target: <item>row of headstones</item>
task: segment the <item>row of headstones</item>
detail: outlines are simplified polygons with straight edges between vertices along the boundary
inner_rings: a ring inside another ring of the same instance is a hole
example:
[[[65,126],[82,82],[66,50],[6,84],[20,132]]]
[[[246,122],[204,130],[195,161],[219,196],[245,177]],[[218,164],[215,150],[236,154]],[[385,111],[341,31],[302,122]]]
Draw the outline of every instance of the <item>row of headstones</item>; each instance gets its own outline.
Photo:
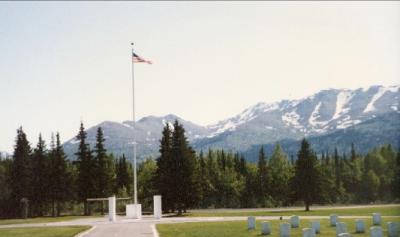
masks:
[[[299,216],[290,216],[290,223],[280,223],[280,237],[290,237],[290,228],[299,228]],[[336,227],[336,237],[349,237],[350,235],[347,231],[346,225],[342,222],[338,222],[338,216],[334,214],[330,216],[330,225]],[[302,229],[303,237],[315,237],[315,235],[320,233],[320,221],[311,221],[311,228],[306,228]],[[388,222],[388,237],[398,237],[397,225],[393,222]],[[370,227],[370,237],[383,237],[383,232],[381,227]],[[266,221],[261,224],[261,235],[267,235],[271,234],[271,228],[269,222]],[[357,219],[356,222],[356,233],[365,233],[365,224],[363,220]],[[248,229],[255,229],[256,223],[255,217],[248,217]],[[381,225],[381,218],[379,214],[375,213],[373,215],[373,225]]]

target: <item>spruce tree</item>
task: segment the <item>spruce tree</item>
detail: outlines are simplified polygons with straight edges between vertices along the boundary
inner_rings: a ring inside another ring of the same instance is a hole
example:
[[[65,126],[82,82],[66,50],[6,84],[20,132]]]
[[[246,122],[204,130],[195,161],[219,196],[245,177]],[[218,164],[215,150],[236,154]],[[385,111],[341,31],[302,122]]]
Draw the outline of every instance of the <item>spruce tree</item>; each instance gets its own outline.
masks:
[[[267,189],[269,185],[266,156],[265,155],[263,146],[262,145],[259,152],[258,161],[258,174],[257,172],[258,180],[258,185],[257,183],[258,189],[258,195],[261,206],[265,206],[268,194]]]
[[[292,173],[291,166],[286,154],[283,151],[279,143],[277,143],[274,150],[269,163],[269,168],[271,179],[271,183],[269,188],[271,195],[274,200],[276,205],[280,206],[288,204],[290,193],[290,180],[292,177]]]
[[[297,197],[305,203],[305,210],[308,211],[310,210],[310,206],[317,200],[319,195],[321,191],[321,176],[318,168],[318,164],[317,159],[315,154],[311,148],[307,140],[304,138],[301,142],[301,147],[298,153],[298,157],[296,163],[295,169],[294,184],[293,188],[294,188]]]
[[[89,216],[89,208],[87,198],[91,198],[95,196],[95,179],[94,174],[95,164],[93,160],[93,156],[88,144],[86,142],[87,135],[82,122],[81,121],[80,129],[78,134],[76,138],[79,140],[79,145],[78,150],[75,154],[77,157],[77,171],[78,169],[77,185],[78,197],[80,201],[84,203],[84,214]]]
[[[12,169],[11,170],[11,177],[10,182],[11,182],[12,198],[14,202],[13,206],[18,207],[18,214],[24,212],[23,207],[21,203],[22,199],[26,200],[30,197],[32,192],[31,185],[31,162],[30,157],[31,153],[31,149],[30,145],[21,126],[17,131],[16,144],[14,148]],[[22,216],[25,217],[25,215]]]
[[[49,166],[48,155],[46,149],[45,141],[42,138],[40,133],[37,146],[34,150],[32,157],[32,182],[31,184],[34,191],[31,196],[31,206],[37,216],[43,216],[44,208],[45,204],[49,201],[49,197],[51,190],[49,190],[49,180],[53,177],[50,177],[49,170],[50,172]]]
[[[131,194],[131,185],[133,181],[132,182],[131,167],[129,163],[128,163],[124,154],[123,154],[121,158],[116,160],[116,187],[114,192],[117,193],[123,192],[121,191],[125,189],[127,194]]]

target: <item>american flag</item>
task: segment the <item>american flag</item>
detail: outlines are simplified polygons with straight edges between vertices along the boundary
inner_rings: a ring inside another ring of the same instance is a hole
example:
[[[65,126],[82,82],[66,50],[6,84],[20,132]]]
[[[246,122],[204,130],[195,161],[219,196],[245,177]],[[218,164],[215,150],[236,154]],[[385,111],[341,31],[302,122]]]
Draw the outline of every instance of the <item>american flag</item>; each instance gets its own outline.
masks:
[[[148,60],[146,60],[139,56],[133,52],[132,53],[132,59],[133,63],[143,63],[152,64],[152,62]]]

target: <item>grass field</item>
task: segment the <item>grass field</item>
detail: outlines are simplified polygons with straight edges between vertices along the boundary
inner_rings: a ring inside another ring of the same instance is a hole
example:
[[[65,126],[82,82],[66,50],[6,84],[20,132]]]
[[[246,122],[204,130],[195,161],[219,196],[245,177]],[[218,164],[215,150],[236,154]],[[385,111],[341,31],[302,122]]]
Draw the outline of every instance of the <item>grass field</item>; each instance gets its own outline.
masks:
[[[9,237],[65,237],[72,237],[79,233],[88,229],[92,227],[89,226],[70,226],[66,227],[46,227],[12,228],[0,228],[0,236]]]
[[[19,219],[0,219],[0,225],[19,224],[38,223],[58,222],[62,221],[66,221],[83,218],[94,217],[92,216],[62,216],[58,217],[39,217],[35,218]]]
[[[222,217],[227,216],[288,216],[292,215],[307,216],[327,216],[333,213],[344,216],[368,216],[375,212],[379,213],[383,216],[400,216],[400,206],[384,206],[380,207],[374,207],[352,208],[322,209],[312,210],[307,212],[302,210],[294,211],[257,211],[237,212],[233,211],[225,212],[191,212],[186,214],[185,216],[192,217],[214,217],[218,216]]]
[[[260,225],[261,221],[257,221],[256,230],[247,231],[247,221],[232,221],[230,222],[207,222],[189,223],[167,224],[158,224],[156,227],[161,237],[243,237],[260,236]],[[372,217],[368,219],[365,219],[367,228],[366,227],[367,233],[355,234],[355,219],[347,219],[339,220],[345,222],[348,230],[354,237],[369,237],[368,230],[372,223]],[[321,233],[316,235],[322,237],[336,237],[335,227],[329,226],[329,220],[321,220]],[[292,228],[290,233],[291,237],[302,237],[302,228],[310,227],[310,220],[300,220],[300,228]],[[270,236],[275,237],[279,236],[279,224],[284,221],[275,220],[270,222],[272,231]],[[400,222],[400,217],[393,218],[383,218],[383,224],[384,236],[387,236],[387,229],[386,222],[391,221]]]

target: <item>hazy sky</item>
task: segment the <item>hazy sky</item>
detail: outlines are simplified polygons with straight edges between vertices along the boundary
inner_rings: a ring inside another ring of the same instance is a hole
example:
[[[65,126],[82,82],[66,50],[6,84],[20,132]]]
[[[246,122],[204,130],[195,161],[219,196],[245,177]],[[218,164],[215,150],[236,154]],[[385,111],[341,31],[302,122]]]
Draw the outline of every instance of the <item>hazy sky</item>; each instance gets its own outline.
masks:
[[[0,150],[12,151],[17,127],[22,125],[32,143],[36,144],[39,131],[48,140],[52,131],[60,131],[63,140],[67,140],[77,133],[80,119],[89,127],[105,120],[120,121],[131,119],[131,73],[130,42],[134,40],[137,54],[154,61],[154,65],[136,64],[137,119],[149,115],[163,115],[172,113],[199,124],[206,125],[231,116],[260,101],[271,102],[279,100],[300,98],[326,88],[351,88],[366,87],[374,84],[393,85],[400,82],[400,2],[182,2],[178,3],[166,2],[0,2],[0,9],[0,138]]]

